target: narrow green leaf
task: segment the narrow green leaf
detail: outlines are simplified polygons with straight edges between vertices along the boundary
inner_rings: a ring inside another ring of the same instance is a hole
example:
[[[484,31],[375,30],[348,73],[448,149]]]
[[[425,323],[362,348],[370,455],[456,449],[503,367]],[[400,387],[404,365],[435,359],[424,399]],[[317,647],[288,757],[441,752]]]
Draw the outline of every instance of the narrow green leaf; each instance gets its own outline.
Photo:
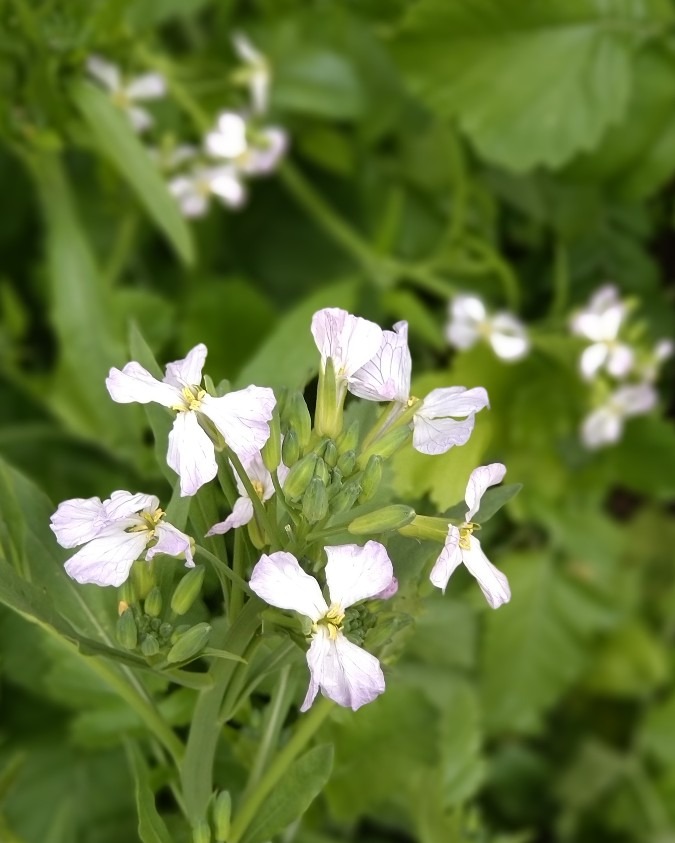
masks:
[[[521,491],[522,487],[521,483],[514,483],[490,488],[486,491],[481,500],[480,507],[474,519],[478,524],[482,524],[490,519],[504,506]]]
[[[129,742],[126,747],[130,765],[134,774],[136,802],[139,823],[138,832],[142,843],[172,843],[173,839],[156,808],[154,793],[150,783],[150,772],[140,750],[136,744]]]

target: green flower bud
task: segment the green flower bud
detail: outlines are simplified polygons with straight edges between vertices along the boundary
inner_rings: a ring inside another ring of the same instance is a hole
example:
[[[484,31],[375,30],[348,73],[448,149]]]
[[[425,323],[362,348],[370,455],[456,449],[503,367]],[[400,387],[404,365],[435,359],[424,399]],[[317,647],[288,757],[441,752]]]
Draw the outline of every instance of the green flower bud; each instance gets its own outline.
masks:
[[[316,464],[314,473],[315,477],[317,477],[327,486],[330,482],[330,473],[328,468],[324,460],[318,457]]]
[[[155,585],[155,582],[151,564],[143,560],[139,560],[134,563],[131,571],[134,590],[138,599],[144,599]]]
[[[215,832],[215,836],[217,843],[224,843],[228,838],[230,831],[232,804],[230,793],[227,791],[221,791],[215,799],[213,810],[213,819]]]
[[[144,602],[144,610],[146,614],[152,617],[156,617],[159,616],[162,610],[162,595],[159,587],[155,586],[150,591]]]
[[[356,466],[356,452],[352,449],[341,454],[338,459],[337,466],[346,477],[350,476],[354,471]]]
[[[296,500],[303,494],[314,474],[317,461],[317,456],[313,453],[309,453],[293,465],[290,470],[284,483],[283,489],[286,497],[290,500]]]
[[[332,358],[328,358],[324,370],[320,372],[317,394],[316,417],[316,430],[319,435],[335,438],[341,433],[343,421],[342,410],[344,395],[339,395],[337,378]]]
[[[328,511],[328,496],[326,487],[324,483],[320,478],[315,476],[310,482],[305,492],[303,499],[303,514],[309,523],[316,523],[325,517]]]
[[[138,640],[138,631],[133,611],[127,607],[118,618],[116,632],[117,639],[122,647],[128,650],[135,650]]]
[[[119,596],[120,601],[130,606],[136,602],[136,595],[132,580],[129,577],[125,582],[120,589]]]
[[[359,456],[358,463],[359,467],[364,467],[372,455],[380,455],[384,460],[388,458],[398,451],[408,439],[410,435],[410,427],[406,425],[391,430],[378,440]]]
[[[337,439],[337,448],[339,453],[342,454],[356,449],[358,445],[360,433],[360,424],[358,420],[354,420],[349,426]]]
[[[172,636],[173,628],[170,623],[162,623],[159,629],[159,634],[162,639],[167,640]]]
[[[289,468],[296,463],[300,456],[300,447],[297,434],[294,429],[290,429],[286,435],[285,435],[282,447],[282,459],[284,464]]]
[[[362,493],[359,499],[361,503],[368,501],[374,496],[378,489],[382,478],[382,457],[378,455],[372,455],[368,461],[361,481],[362,489]]]
[[[167,661],[170,663],[178,663],[189,659],[195,656],[203,649],[207,642],[211,632],[211,626],[206,623],[199,623],[180,636],[167,655]]]
[[[328,487],[328,492],[329,500],[339,493],[342,488],[343,478],[342,472],[336,467],[331,471],[331,481]]]
[[[403,505],[391,505],[355,519],[348,525],[348,531],[354,535],[366,535],[395,530],[399,529],[412,522],[415,517],[415,512],[411,507]]]
[[[190,628],[190,626],[186,624],[182,624],[175,628],[175,629],[171,635],[170,640],[172,645],[176,643],[180,637],[186,633]]]
[[[189,610],[201,592],[204,576],[204,568],[200,566],[192,569],[186,574],[182,578],[176,587],[171,600],[171,608],[174,613],[178,615],[183,615]]]
[[[331,439],[326,444],[323,456],[324,461],[329,468],[333,468],[336,466],[338,458],[338,452],[335,444]]]
[[[211,830],[209,824],[204,820],[195,825],[192,830],[193,843],[211,843],[212,838],[211,835]]]
[[[281,431],[278,411],[275,407],[269,426],[270,434],[261,451],[262,460],[268,471],[272,472],[278,467],[281,460]]]
[[[158,639],[153,635],[145,635],[141,644],[141,650],[144,656],[149,657],[157,655],[160,649]]]
[[[297,435],[299,445],[302,453],[306,449],[310,441],[312,425],[311,415],[301,392],[296,391],[289,396],[286,412],[286,416],[291,430],[295,431]]]
[[[356,482],[352,482],[344,487],[333,499],[331,503],[331,513],[336,514],[349,511],[353,506],[361,494],[362,490],[360,483]]]

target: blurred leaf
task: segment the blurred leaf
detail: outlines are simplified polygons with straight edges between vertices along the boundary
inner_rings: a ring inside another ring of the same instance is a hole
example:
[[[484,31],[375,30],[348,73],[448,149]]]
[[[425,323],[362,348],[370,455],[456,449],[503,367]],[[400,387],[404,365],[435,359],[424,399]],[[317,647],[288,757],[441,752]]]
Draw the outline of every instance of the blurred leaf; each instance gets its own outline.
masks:
[[[276,107],[319,115],[335,119],[354,119],[362,114],[364,106],[363,96],[359,80],[347,58],[329,50],[305,45],[293,55],[288,55],[278,65],[278,73],[273,91],[273,100]]]
[[[445,808],[460,806],[477,792],[483,780],[485,767],[481,752],[480,706],[475,691],[469,683],[464,681],[455,683],[443,711],[442,730],[441,783],[442,801]]]
[[[617,630],[605,644],[594,661],[593,669],[585,681],[589,688],[599,694],[628,698],[642,699],[652,693],[668,681],[670,671],[667,648],[643,623],[633,622]]]
[[[200,11],[208,5],[211,0],[144,0],[140,3],[131,1],[126,16],[129,24],[132,28],[147,29],[164,23],[174,17],[186,17]]]
[[[672,694],[649,711],[648,711],[639,731],[639,743],[641,750],[665,766],[675,769],[675,694]]]
[[[518,483],[514,484],[507,484],[495,487],[489,488],[483,496],[480,503],[480,507],[474,518],[477,523],[482,525],[490,519],[504,506],[522,490],[523,484]]]
[[[130,765],[133,772],[135,783],[136,804],[138,815],[138,832],[142,843],[173,843],[173,839],[156,808],[154,794],[150,782],[150,773],[140,750],[134,742],[128,742],[126,746]]]
[[[79,81],[72,84],[71,92],[74,100],[102,153],[109,159],[136,194],[150,216],[167,237],[182,260],[189,265],[194,261],[193,246],[190,231],[180,212],[178,204],[170,193],[157,168],[133,130],[125,115],[115,107],[106,93],[87,82]]]
[[[603,455],[607,470],[617,484],[663,501],[672,500],[675,495],[675,427],[670,420],[651,416],[630,420],[627,426],[621,443]]]

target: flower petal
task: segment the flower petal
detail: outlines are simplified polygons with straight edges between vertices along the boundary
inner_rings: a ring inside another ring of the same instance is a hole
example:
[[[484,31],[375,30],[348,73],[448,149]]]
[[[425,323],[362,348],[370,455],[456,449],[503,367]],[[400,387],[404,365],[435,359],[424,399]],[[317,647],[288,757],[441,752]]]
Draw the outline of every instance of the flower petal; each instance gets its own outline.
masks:
[[[208,133],[205,139],[205,147],[208,153],[213,156],[231,159],[236,158],[247,151],[246,122],[242,116],[234,112],[224,112],[218,117],[216,130]]]
[[[500,463],[493,463],[484,466],[478,467],[472,471],[468,482],[465,496],[465,500],[468,507],[465,520],[470,521],[479,509],[481,500],[487,488],[502,482],[506,472],[506,467]]]
[[[164,382],[179,390],[186,386],[200,386],[202,378],[202,371],[207,355],[207,347],[200,343],[188,352],[185,358],[168,363],[163,381]]]
[[[474,413],[461,422],[451,418],[438,418],[430,419],[418,414],[413,417],[413,447],[421,453],[429,455],[437,455],[447,452],[451,447],[466,444],[474,428],[475,418]]]
[[[112,493],[110,498],[102,503],[109,521],[116,521],[127,518],[132,515],[145,510],[153,513],[159,506],[159,500],[156,496],[140,493],[132,493],[121,490]]]
[[[589,414],[583,421],[581,429],[581,440],[588,449],[595,449],[605,445],[618,442],[623,432],[623,416],[618,413],[609,405],[600,407]]]
[[[103,504],[97,496],[87,499],[77,498],[64,501],[60,503],[56,511],[51,517],[50,526],[55,535],[58,542],[63,548],[72,548],[90,541],[108,525],[108,521]]]
[[[131,106],[125,109],[124,109],[135,131],[140,134],[150,128],[154,123],[154,119],[152,116],[146,109],[139,106]]]
[[[408,322],[402,321],[394,324],[394,331],[384,331],[380,347],[372,359],[356,371],[349,381],[349,390],[356,396],[375,401],[397,401],[404,404],[410,395],[412,361],[408,345]]]
[[[324,547],[328,559],[325,572],[331,602],[344,609],[364,599],[373,598],[390,586],[393,578],[393,567],[385,547],[377,541],[368,541],[363,547],[353,544]]]
[[[529,340],[524,325],[513,315],[506,313],[502,313],[494,316],[490,321],[490,330],[489,341],[496,355],[503,360],[514,361],[521,359],[528,353],[530,346]]]
[[[455,525],[450,525],[444,547],[436,561],[430,575],[430,582],[444,592],[446,588],[451,575],[462,562],[462,553],[459,547],[460,534],[458,529]]]
[[[152,100],[162,98],[167,93],[167,87],[165,77],[159,73],[151,72],[130,80],[125,89],[128,98],[132,100]]]
[[[261,137],[260,143],[249,149],[248,153],[242,160],[240,167],[243,172],[252,175],[263,175],[274,171],[278,166],[281,160],[288,150],[289,142],[287,133],[279,127],[268,127],[260,133]]]
[[[178,412],[168,439],[167,463],[180,477],[181,496],[194,495],[200,487],[214,478],[217,473],[217,466],[213,444],[204,430],[200,427],[196,414],[191,411]]]
[[[385,589],[374,596],[374,599],[382,600],[386,600],[391,598],[398,592],[399,584],[397,579],[394,575],[389,585]]]
[[[149,562],[156,554],[164,554],[175,557],[179,557],[184,556],[186,563],[186,567],[194,567],[193,550],[193,543],[190,537],[169,523],[161,521],[155,529],[155,535],[157,539],[157,543],[148,549],[146,554],[146,558]]]
[[[245,185],[239,177],[236,169],[229,166],[212,170],[208,175],[211,191],[221,199],[228,206],[234,208],[240,208],[245,202],[247,197],[247,193]]]
[[[658,394],[652,385],[647,383],[632,385],[619,388],[612,396],[611,401],[623,415],[625,417],[640,415],[647,413],[655,407],[658,400]]]
[[[487,392],[484,388],[478,387],[467,389],[461,385],[453,387],[439,388],[433,390],[424,398],[422,406],[416,413],[428,419],[451,417],[464,417],[477,412],[489,406],[489,400]]]
[[[629,373],[633,367],[634,359],[634,353],[632,348],[626,344],[621,343],[611,347],[607,362],[607,370],[614,378],[621,379],[625,378]]]
[[[119,69],[117,66],[96,55],[92,55],[87,58],[86,62],[87,72],[107,89],[112,92],[118,91],[121,86],[121,77]]]
[[[336,372],[348,378],[375,356],[382,342],[382,329],[374,323],[360,317],[355,316],[340,308],[325,308],[315,313],[312,318],[311,331],[320,353],[323,367],[329,357],[333,360]]]
[[[470,540],[470,550],[462,550],[462,561],[469,572],[475,577],[489,604],[495,610],[510,600],[511,594],[507,577],[489,561],[482,550],[479,540],[472,536]]]
[[[254,511],[252,502],[249,497],[242,496],[235,501],[232,512],[225,520],[214,525],[206,534],[207,537],[224,534],[231,529],[240,527],[245,525],[251,521],[254,515]]]
[[[587,380],[591,380],[596,374],[601,367],[605,364],[609,350],[607,344],[603,342],[598,342],[587,347],[582,353],[580,360],[580,369],[583,377]]]
[[[232,392],[218,398],[207,395],[202,400],[201,411],[212,421],[227,443],[240,457],[251,457],[262,448],[269,437],[269,425],[276,402],[273,389],[250,386],[244,389]]]
[[[254,567],[249,584],[252,590],[267,603],[278,608],[294,611],[306,616],[315,622],[327,612],[328,607],[316,579],[303,571],[297,560],[291,553],[280,551],[268,555],[263,554]]]
[[[159,381],[137,362],[131,362],[126,364],[122,370],[112,367],[106,380],[106,386],[111,397],[116,403],[129,403],[136,402],[144,404],[154,402],[161,404],[167,408],[183,402],[180,394],[176,389],[165,383]]]
[[[127,533],[118,527],[111,526],[85,545],[65,563],[66,573],[73,579],[82,584],[92,583],[101,586],[120,586],[128,577],[133,562],[141,556],[148,542],[149,533],[145,531]]]

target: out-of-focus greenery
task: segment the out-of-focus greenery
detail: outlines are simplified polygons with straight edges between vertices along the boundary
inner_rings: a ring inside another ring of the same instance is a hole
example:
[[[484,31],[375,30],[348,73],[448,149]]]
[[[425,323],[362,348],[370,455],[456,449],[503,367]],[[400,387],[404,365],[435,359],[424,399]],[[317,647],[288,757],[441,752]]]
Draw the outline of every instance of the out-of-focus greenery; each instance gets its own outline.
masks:
[[[664,843],[675,839],[675,529],[668,507],[675,494],[675,432],[662,413],[630,421],[621,444],[592,454],[581,447],[577,432],[589,398],[577,370],[580,343],[565,334],[569,312],[609,279],[633,300],[646,338],[673,336],[673,179],[675,175],[675,7],[667,0],[368,0],[327,3],[290,0],[1,0],[0,5],[0,252],[0,455],[55,501],[127,488],[168,492],[154,461],[142,411],[110,403],[103,384],[107,369],[129,360],[128,331],[137,325],[158,359],[175,359],[201,340],[209,347],[209,369],[238,385],[304,385],[316,364],[307,325],[315,309],[334,304],[382,323],[408,319],[419,395],[438,385],[486,386],[492,402],[468,444],[436,459],[417,454],[398,460],[391,483],[423,512],[442,511],[460,498],[472,467],[500,459],[524,491],[485,531],[491,558],[510,576],[512,603],[492,613],[458,572],[445,596],[435,596],[388,673],[388,693],[356,714],[344,711],[324,732],[337,738],[334,774],[292,838],[302,843],[463,840]],[[116,843],[137,840],[133,782],[120,739],[142,727],[84,660],[15,613],[0,612],[0,840],[10,843]],[[250,202],[240,213],[217,207],[203,220],[186,224],[142,145],[93,92],[83,62],[97,52],[132,74],[157,68],[169,79],[169,96],[152,107],[157,120],[145,143],[196,142],[221,109],[242,106],[246,95],[233,84],[232,34],[243,30],[272,63],[272,117],[291,134],[291,153],[278,174],[251,184]],[[484,347],[453,354],[443,338],[447,299],[457,290],[477,292],[496,308],[511,308],[530,325],[534,349],[525,361],[507,366]],[[52,548],[47,501],[20,519],[0,485],[3,528]],[[230,753],[219,759],[223,779],[239,781],[258,725],[252,718],[229,735]],[[394,555],[400,580],[416,575],[435,550],[422,545],[415,559]],[[194,692],[184,689],[171,697],[170,723],[185,725]],[[41,597],[62,611],[66,594],[44,582]],[[673,382],[672,365],[661,380],[665,411]],[[173,804],[167,790],[165,813],[170,828]]]

